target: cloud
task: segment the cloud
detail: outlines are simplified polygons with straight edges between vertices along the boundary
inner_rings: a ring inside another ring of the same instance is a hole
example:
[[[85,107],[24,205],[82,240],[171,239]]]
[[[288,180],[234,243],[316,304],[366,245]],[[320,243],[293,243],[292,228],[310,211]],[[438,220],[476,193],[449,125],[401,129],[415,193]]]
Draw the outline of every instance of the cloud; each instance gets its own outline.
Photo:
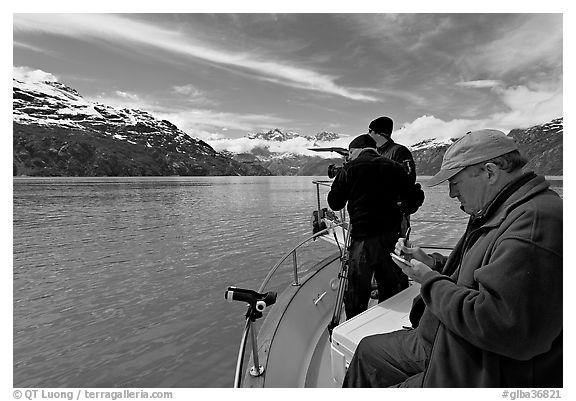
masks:
[[[122,91],[116,91],[115,94],[119,96],[121,98],[126,99],[130,102],[134,102],[138,103],[142,101],[141,100],[137,94],[130,93]]]
[[[343,136],[335,141],[326,142],[320,141],[316,143],[303,137],[295,138],[285,141],[268,141],[260,139],[249,139],[245,137],[233,139],[225,138],[208,138],[206,141],[217,151],[227,150],[233,153],[248,153],[257,148],[263,148],[267,149],[271,152],[280,153],[290,153],[298,155],[315,156],[326,158],[330,158],[341,157],[337,153],[329,152],[315,152],[307,149],[313,147],[322,147],[327,146],[334,147],[347,147],[351,139],[349,136]]]
[[[117,91],[111,94],[103,93],[94,97],[87,98],[87,100],[111,106],[117,108],[124,108],[137,109],[148,112],[158,119],[169,121],[192,137],[207,140],[221,139],[224,135],[217,133],[235,130],[246,133],[261,130],[268,130],[272,127],[280,127],[286,125],[292,121],[277,116],[266,114],[243,114],[219,111],[203,108],[177,107],[172,103],[167,105],[148,96],[131,92]]]
[[[502,85],[502,82],[497,80],[476,80],[474,81],[459,82],[455,84],[458,86],[468,88],[493,88]]]
[[[96,96],[90,97],[86,97],[86,100],[93,102],[99,103],[121,109],[122,108],[138,109],[152,113],[159,109],[160,106],[154,101],[135,93],[117,90],[112,93],[113,94],[102,93]]]
[[[562,116],[561,112],[563,103],[562,85],[554,86],[539,85],[533,88],[522,86],[506,88],[499,86],[493,89],[498,95],[500,99],[509,109],[494,113],[482,119],[456,119],[447,121],[431,116],[422,116],[407,124],[393,134],[394,140],[409,146],[430,138],[446,139],[459,137],[471,130],[487,128],[499,129],[506,133],[515,128],[526,128],[547,122]]]
[[[338,77],[324,74],[304,68],[292,65],[285,60],[270,60],[270,56],[265,57],[256,53],[232,51],[216,48],[200,42],[194,37],[188,36],[181,30],[176,29],[172,30],[127,18],[119,15],[77,14],[52,14],[48,16],[40,14],[14,14],[13,22],[14,32],[34,32],[68,36],[73,38],[94,39],[119,45],[123,43],[132,45],[136,44],[146,48],[155,47],[167,52],[199,59],[217,64],[234,67],[243,72],[250,72],[254,78],[288,86],[340,96],[354,100],[369,102],[377,102],[377,98],[358,91],[340,86],[336,82]]]
[[[38,53],[41,53],[50,55],[51,53],[45,49],[35,46],[17,41],[13,41],[13,47],[24,49]]]
[[[488,88],[495,93],[503,104],[507,106],[507,110],[497,112],[482,118],[461,118],[446,120],[430,115],[423,115],[410,122],[404,124],[393,133],[394,140],[407,146],[411,146],[428,139],[435,138],[439,141],[460,137],[468,131],[487,128],[498,129],[506,133],[515,128],[524,128],[550,121],[555,118],[562,117],[557,112],[562,109],[563,96],[561,84],[541,84],[530,87],[525,86],[503,87],[503,83],[497,80],[480,80],[459,83],[459,86],[473,89]],[[249,152],[256,147],[264,147],[276,152],[289,152],[306,155],[319,155],[323,157],[335,157],[335,154],[319,154],[306,150],[312,145],[299,141],[269,142],[250,140],[246,138],[234,139],[224,139],[214,136],[209,143],[217,150],[227,150],[237,153]],[[351,137],[345,136],[334,142],[318,144],[318,146],[332,146],[347,147]]]
[[[218,111],[206,109],[178,110],[158,109],[154,114],[157,118],[169,120],[181,129],[190,135],[196,137],[206,140],[212,138],[221,138],[221,134],[214,133],[225,130],[235,130],[243,132],[252,132],[260,130],[267,130],[271,127],[276,127],[286,125],[289,121],[283,118],[272,115],[260,114],[242,114]]]
[[[499,33],[498,38],[483,45],[474,48],[462,55],[462,59],[474,70],[500,76],[509,72],[522,71],[531,68],[554,68],[562,65],[563,47],[563,30],[561,14],[534,14],[524,18],[520,22],[510,21],[506,27],[506,31]]]
[[[197,89],[194,85],[188,84],[187,85],[175,86],[172,87],[172,92],[179,96],[183,98],[189,104],[193,104],[197,106],[216,106],[220,103],[214,100],[209,98],[204,91]]]
[[[50,73],[43,71],[39,69],[32,69],[28,67],[22,66],[13,66],[13,78],[14,78],[20,81],[33,83],[36,82],[53,81],[58,81],[58,78],[54,75]]]
[[[562,87],[555,88],[530,88],[526,86],[517,86],[512,88],[500,89],[498,92],[502,100],[510,109],[510,111],[497,113],[491,116],[492,120],[497,121],[503,126],[509,129],[516,128],[523,128],[549,121],[562,116],[563,102],[563,94]]]
[[[409,123],[404,124],[402,127],[393,133],[393,139],[397,142],[405,145],[410,146],[431,138],[442,140],[459,137],[471,130],[482,127],[484,120],[475,120],[457,119],[449,121],[444,121],[436,117],[429,115],[424,115]]]
[[[173,91],[178,94],[182,95],[195,97],[204,96],[204,93],[196,88],[192,85],[190,84],[186,84],[188,85],[177,86],[173,86]]]

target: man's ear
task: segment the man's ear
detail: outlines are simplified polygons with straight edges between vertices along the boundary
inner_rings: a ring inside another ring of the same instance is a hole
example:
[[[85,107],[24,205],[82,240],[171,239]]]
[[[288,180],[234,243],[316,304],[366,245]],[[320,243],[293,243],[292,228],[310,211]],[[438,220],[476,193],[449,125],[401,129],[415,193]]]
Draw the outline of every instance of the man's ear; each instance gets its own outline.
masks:
[[[487,174],[488,179],[489,183],[493,184],[497,182],[500,177],[501,173],[501,171],[499,167],[495,164],[489,162],[484,165],[484,173]]]

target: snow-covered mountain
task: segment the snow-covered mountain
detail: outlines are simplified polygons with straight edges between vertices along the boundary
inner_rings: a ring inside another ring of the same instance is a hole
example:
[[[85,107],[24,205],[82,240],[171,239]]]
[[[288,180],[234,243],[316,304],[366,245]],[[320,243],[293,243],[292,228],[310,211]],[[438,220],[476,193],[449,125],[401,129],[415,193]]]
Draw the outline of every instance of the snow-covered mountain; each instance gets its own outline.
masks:
[[[338,134],[331,132],[327,132],[325,131],[317,133],[312,136],[302,135],[295,132],[285,132],[277,128],[275,128],[265,132],[249,133],[246,137],[252,140],[258,140],[279,142],[283,142],[300,139],[309,142],[310,146],[317,146],[319,142],[327,142],[334,141],[340,138]]]
[[[508,135],[516,140],[520,149],[530,161],[526,167],[544,175],[563,175],[562,155],[563,147],[563,118],[562,117],[543,124],[523,129],[514,129]],[[415,160],[418,175],[434,175],[440,168],[443,155],[447,149],[456,139],[441,140],[431,139],[410,147]]]
[[[563,118],[559,118],[544,124],[535,126],[525,129],[514,129],[508,135],[518,142],[520,148],[529,160],[526,167],[542,174],[559,176],[563,175]]]
[[[342,162],[341,158],[326,159],[298,154],[285,145],[295,144],[298,149],[319,146],[332,146],[342,139],[337,133],[323,131],[310,136],[275,129],[265,132],[249,133],[246,138],[256,143],[250,153],[235,154],[215,151],[207,142],[192,138],[169,121],[157,119],[149,113],[135,109],[118,109],[102,104],[89,102],[75,90],[59,82],[24,82],[13,79],[13,163],[15,175],[66,176],[211,175],[325,175],[328,164]],[[540,173],[550,175],[563,175],[562,150],[563,119],[559,118],[548,123],[524,129],[517,129],[510,132],[530,159],[529,167]],[[419,175],[430,175],[438,171],[445,151],[453,141],[430,139],[411,146]]]
[[[412,152],[420,150],[449,146],[457,140],[454,138],[440,139],[434,138],[430,138],[415,144],[408,147]]]
[[[167,120],[159,120],[145,111],[134,109],[118,109],[102,104],[87,101],[76,90],[58,82],[24,82],[13,78],[13,101],[14,143],[13,156],[14,174],[41,175],[105,176],[112,175],[270,175],[262,166],[239,163],[216,151],[204,141],[192,138]]]
[[[293,132],[284,132],[278,128],[269,131],[249,135],[246,137],[257,142],[251,152],[231,156],[238,160],[245,161],[250,160],[254,163],[260,163],[276,175],[325,175],[329,164],[343,162],[339,156],[331,159],[322,159],[318,157],[306,156],[286,151],[272,151],[273,148],[282,149],[275,143],[302,141],[306,141],[306,147],[319,146],[335,146],[330,143],[339,139],[339,134],[329,133],[318,133],[314,137],[301,135]],[[559,118],[549,122],[528,128],[513,130],[508,134],[517,141],[521,149],[528,157],[530,161],[527,167],[533,169],[539,173],[549,175],[563,175],[562,158],[562,150],[563,118]],[[445,139],[431,138],[408,147],[415,158],[418,175],[434,175],[439,169],[446,150],[457,138]]]

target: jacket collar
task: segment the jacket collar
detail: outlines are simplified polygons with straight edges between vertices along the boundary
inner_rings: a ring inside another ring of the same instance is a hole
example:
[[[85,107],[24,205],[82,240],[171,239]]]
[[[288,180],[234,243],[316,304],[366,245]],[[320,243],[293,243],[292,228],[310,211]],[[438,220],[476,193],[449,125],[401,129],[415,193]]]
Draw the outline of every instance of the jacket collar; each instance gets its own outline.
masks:
[[[499,225],[505,218],[510,210],[520,204],[525,202],[536,194],[540,193],[548,189],[550,185],[542,176],[538,176],[533,172],[527,172],[504,187],[488,205],[477,215],[471,218],[474,226],[479,227],[480,225],[489,226]]]
[[[378,152],[373,148],[364,148],[354,160],[370,157],[379,156]]]
[[[386,142],[377,148],[377,150],[381,153],[391,147],[395,144],[394,140],[390,136]]]

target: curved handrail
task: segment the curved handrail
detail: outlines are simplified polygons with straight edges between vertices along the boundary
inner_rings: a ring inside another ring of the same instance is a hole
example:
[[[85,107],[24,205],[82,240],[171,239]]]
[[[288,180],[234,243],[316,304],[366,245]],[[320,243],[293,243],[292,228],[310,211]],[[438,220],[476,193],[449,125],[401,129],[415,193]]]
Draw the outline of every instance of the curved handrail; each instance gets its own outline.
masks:
[[[343,227],[349,223],[346,222],[340,222],[318,232],[307,238],[294,247],[281,258],[269,271],[267,275],[264,279],[257,292],[262,292],[272,277],[281,265],[288,257],[296,252],[298,248],[310,241],[328,233],[335,228],[341,226]],[[234,381],[234,388],[239,388],[241,383],[241,377],[243,373],[243,364],[248,335],[251,329],[254,330],[249,317],[247,316],[245,325],[241,341],[236,365],[236,369]],[[295,271],[295,282],[297,282],[297,265]]]
[[[239,353],[237,359],[235,375],[234,380],[234,388],[239,388],[241,381],[241,377],[243,370],[243,363],[247,337],[251,326],[249,317],[246,320],[244,329],[239,349]]]
[[[281,264],[300,247],[311,240],[328,233],[331,230],[337,227],[342,226],[342,227],[348,224],[347,222],[342,222],[333,225],[316,233],[304,240],[287,253],[277,262],[275,266],[271,268],[258,290],[258,292],[262,292],[269,281]],[[295,277],[295,282],[297,282],[297,277]]]

